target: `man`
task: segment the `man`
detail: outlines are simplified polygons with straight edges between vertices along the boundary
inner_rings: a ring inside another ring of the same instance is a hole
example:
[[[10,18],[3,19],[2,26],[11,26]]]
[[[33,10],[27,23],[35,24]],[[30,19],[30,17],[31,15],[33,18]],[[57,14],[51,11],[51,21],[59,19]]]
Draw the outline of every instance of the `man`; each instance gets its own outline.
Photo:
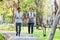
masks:
[[[21,12],[21,8],[19,7],[18,6],[17,11],[14,15],[16,26],[16,36],[20,35],[18,36],[20,36],[21,28],[23,17],[23,13]]]
[[[32,8],[29,8],[29,11],[26,16],[28,20],[28,32],[30,35],[30,30],[32,35],[33,33],[34,21],[35,14],[33,13]],[[30,29],[31,27],[31,31]]]

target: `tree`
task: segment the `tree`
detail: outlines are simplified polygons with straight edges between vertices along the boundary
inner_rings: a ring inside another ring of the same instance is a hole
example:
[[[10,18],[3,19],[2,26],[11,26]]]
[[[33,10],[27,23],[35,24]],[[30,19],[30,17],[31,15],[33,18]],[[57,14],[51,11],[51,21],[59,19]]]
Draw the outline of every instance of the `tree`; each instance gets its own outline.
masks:
[[[13,5],[10,6],[12,7],[10,7],[12,12],[11,21],[12,19],[11,23],[14,23],[14,14],[15,8],[16,10],[19,5],[14,1],[13,0]]]
[[[12,15],[13,15],[13,8],[16,9],[15,5],[16,6],[16,3],[15,2],[13,2],[13,0],[4,0],[2,1],[2,6],[1,7],[2,7],[2,9],[5,9],[1,11],[6,11],[6,14],[5,14],[6,15],[6,19],[10,20],[9,19],[12,19],[12,18],[10,18],[11,17],[11,12],[12,12]],[[9,13],[10,15],[8,15]],[[8,16],[10,17],[8,18]],[[10,12],[10,11],[12,11]],[[4,19],[4,18],[3,18]]]
[[[8,12],[8,10],[11,10],[12,15],[10,16],[10,20],[12,20],[10,21],[12,23],[14,22],[14,18],[13,18],[15,10],[17,9],[18,6],[18,3],[17,2],[18,0],[17,1],[16,0],[14,1],[14,0],[3,0],[3,5],[5,8],[4,8],[6,10],[6,12]],[[15,2],[16,1],[16,2]],[[7,15],[7,14],[6,15]]]
[[[42,24],[43,17],[42,13],[43,15],[43,0],[35,0],[36,8],[36,25],[37,27],[35,28],[39,29],[39,25]],[[42,18],[41,19],[41,17],[42,17]],[[41,20],[41,21],[40,22],[40,20]]]
[[[4,1],[2,0],[0,0],[0,1]]]
[[[55,11],[56,17],[54,21],[53,22],[53,23],[50,34],[48,38],[48,40],[53,40],[54,36],[57,26],[59,19],[59,17],[58,12],[59,12],[57,2],[56,4],[56,0],[54,1],[55,7]]]

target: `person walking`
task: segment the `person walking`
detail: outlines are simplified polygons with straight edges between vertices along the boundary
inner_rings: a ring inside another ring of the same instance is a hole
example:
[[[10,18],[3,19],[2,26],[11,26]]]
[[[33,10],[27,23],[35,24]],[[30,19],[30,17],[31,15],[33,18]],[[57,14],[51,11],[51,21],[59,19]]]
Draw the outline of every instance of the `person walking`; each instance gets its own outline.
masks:
[[[20,36],[21,28],[22,23],[23,19],[23,13],[21,12],[21,8],[19,7],[18,6],[17,11],[14,15],[16,26],[16,36]]]
[[[29,11],[26,16],[28,21],[27,24],[28,22],[28,32],[29,34],[33,34],[33,33],[34,21],[35,15],[32,9],[33,8],[29,8]]]

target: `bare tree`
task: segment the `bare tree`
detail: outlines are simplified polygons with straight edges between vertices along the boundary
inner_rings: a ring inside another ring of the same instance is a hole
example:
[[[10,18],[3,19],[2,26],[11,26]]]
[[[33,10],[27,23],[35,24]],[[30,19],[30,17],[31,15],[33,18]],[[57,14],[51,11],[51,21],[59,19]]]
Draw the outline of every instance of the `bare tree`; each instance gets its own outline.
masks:
[[[59,13],[58,6],[56,0],[54,1],[55,7],[55,12],[56,16],[54,21],[53,19],[53,23],[50,34],[48,38],[48,40],[53,40],[54,36],[57,26],[59,19],[58,11]]]

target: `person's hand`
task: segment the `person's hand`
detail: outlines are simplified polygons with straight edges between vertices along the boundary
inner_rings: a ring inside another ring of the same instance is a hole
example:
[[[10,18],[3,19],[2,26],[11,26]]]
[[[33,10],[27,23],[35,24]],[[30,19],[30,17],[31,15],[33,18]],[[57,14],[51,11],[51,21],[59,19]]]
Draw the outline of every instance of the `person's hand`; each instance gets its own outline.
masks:
[[[29,18],[33,18],[35,17],[31,17]]]
[[[15,17],[18,19],[19,19],[19,17]]]
[[[20,19],[23,19],[21,16]]]

